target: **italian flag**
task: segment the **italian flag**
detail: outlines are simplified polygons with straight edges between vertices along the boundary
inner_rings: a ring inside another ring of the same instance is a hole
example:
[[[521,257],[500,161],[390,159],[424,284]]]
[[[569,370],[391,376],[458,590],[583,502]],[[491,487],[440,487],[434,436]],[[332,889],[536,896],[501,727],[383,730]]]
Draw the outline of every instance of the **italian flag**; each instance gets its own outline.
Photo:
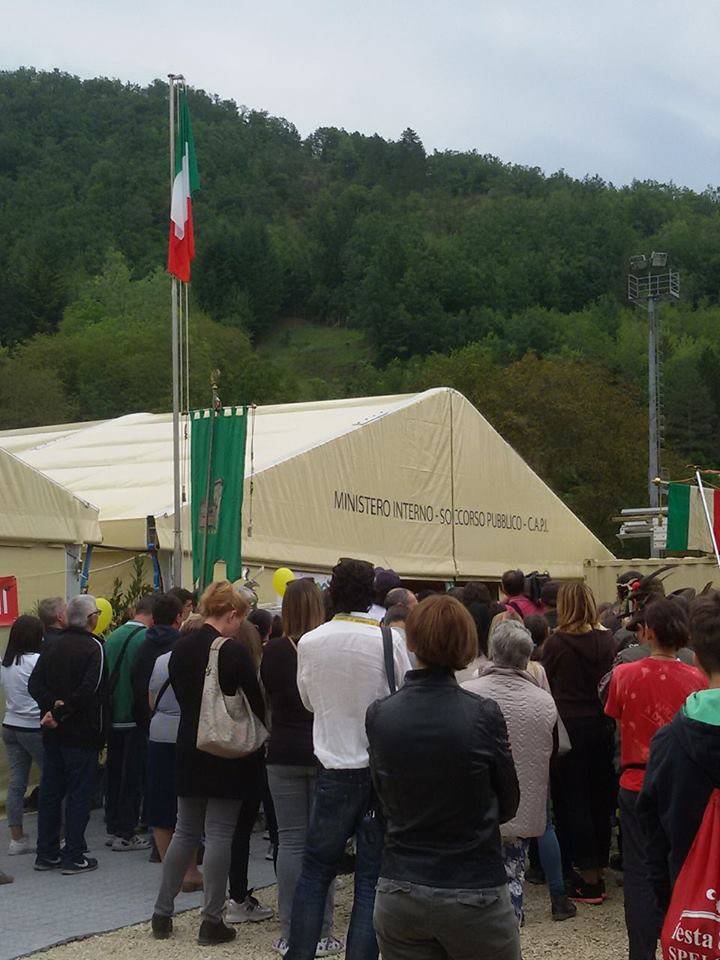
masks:
[[[179,119],[175,147],[175,171],[171,199],[168,262],[168,272],[180,280],[186,282],[190,281],[190,266],[195,254],[191,196],[193,191],[199,187],[199,179],[186,93],[183,89],[179,95]]]
[[[701,491],[696,485],[672,483],[669,485],[668,508],[667,551],[698,551],[706,553],[714,552],[702,501],[703,493],[716,540],[720,543],[720,490],[706,487]]]

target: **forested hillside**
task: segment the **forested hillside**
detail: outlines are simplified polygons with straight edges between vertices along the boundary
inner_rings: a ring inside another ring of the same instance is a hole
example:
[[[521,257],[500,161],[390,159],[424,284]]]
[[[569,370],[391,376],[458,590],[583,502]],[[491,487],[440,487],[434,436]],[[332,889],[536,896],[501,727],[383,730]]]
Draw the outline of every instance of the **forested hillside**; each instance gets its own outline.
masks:
[[[645,501],[645,326],[643,314],[625,306],[626,260],[633,253],[667,249],[682,278],[683,301],[663,309],[664,385],[668,469],[677,474],[689,461],[720,467],[720,196],[652,182],[622,187],[507,164],[486,153],[426,152],[418,136],[408,128],[394,141],[323,127],[304,140],[290,122],[194,90],[189,97],[202,183],[194,203],[198,256],[194,267],[191,358],[194,403],[205,402],[209,369],[220,366],[224,401],[286,401],[452,385],[463,391],[591,526],[611,543],[613,511]],[[0,75],[0,426],[30,425],[170,407],[168,287],[164,269],[168,206],[167,87],[159,81],[146,88],[24,69]]]

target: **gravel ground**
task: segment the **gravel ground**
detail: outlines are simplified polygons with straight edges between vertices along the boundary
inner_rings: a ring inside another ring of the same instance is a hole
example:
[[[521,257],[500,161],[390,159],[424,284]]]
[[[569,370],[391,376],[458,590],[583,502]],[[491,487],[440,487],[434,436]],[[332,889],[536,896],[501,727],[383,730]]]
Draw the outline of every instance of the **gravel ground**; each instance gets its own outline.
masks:
[[[276,920],[238,927],[238,939],[231,944],[212,948],[198,946],[195,939],[199,922],[199,911],[190,911],[175,917],[175,935],[168,941],[152,940],[148,924],[142,924],[52,948],[43,953],[43,960],[96,960],[101,956],[106,960],[208,960],[278,960],[271,948],[272,942],[280,936]],[[548,896],[544,887],[526,886],[526,923],[522,933],[523,960],[614,960],[625,955],[627,950],[622,907],[622,892],[610,874],[608,886],[609,900],[601,907],[579,905],[577,918],[561,923],[550,920]],[[336,902],[336,932],[346,930],[352,889],[351,878],[344,877],[339,880]],[[262,903],[276,907],[275,887],[257,893]]]

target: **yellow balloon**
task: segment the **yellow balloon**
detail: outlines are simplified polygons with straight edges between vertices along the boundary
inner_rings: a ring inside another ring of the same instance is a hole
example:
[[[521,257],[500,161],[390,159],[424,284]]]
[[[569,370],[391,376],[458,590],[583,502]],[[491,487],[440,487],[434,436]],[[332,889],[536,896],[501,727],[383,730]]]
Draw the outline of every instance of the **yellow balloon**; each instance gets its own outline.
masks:
[[[97,635],[101,635],[105,633],[112,622],[113,616],[113,609],[109,601],[104,598],[96,598],[96,604],[100,614],[95,631]]]
[[[296,578],[294,574],[289,568],[280,568],[275,571],[272,582],[275,592],[282,598],[284,595],[288,584]]]

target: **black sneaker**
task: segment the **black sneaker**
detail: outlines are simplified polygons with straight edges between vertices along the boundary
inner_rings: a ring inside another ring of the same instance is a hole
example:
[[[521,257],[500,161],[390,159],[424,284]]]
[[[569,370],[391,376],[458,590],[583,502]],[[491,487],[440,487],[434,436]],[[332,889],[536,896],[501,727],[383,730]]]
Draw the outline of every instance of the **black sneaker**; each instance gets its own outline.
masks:
[[[551,896],[551,907],[552,919],[555,921],[563,921],[575,917],[577,913],[577,906],[566,896]]]
[[[173,929],[173,922],[171,917],[159,915],[154,913],[151,920],[152,931],[154,938],[160,940],[169,938]]]
[[[568,885],[566,893],[568,898],[573,901],[593,905],[601,905],[604,901],[604,884],[600,882],[593,884],[586,883],[579,875]]]
[[[199,945],[215,945],[229,942],[234,940],[237,935],[236,930],[225,925],[224,921],[212,921],[206,919],[202,921],[198,934],[197,941]]]
[[[45,858],[37,856],[34,863],[34,869],[37,871],[47,871],[59,869],[62,865],[61,857],[53,858]]]
[[[75,875],[93,871],[98,868],[98,861],[94,858],[84,856],[80,861],[74,863],[70,863],[63,866],[61,871],[62,875]]]

